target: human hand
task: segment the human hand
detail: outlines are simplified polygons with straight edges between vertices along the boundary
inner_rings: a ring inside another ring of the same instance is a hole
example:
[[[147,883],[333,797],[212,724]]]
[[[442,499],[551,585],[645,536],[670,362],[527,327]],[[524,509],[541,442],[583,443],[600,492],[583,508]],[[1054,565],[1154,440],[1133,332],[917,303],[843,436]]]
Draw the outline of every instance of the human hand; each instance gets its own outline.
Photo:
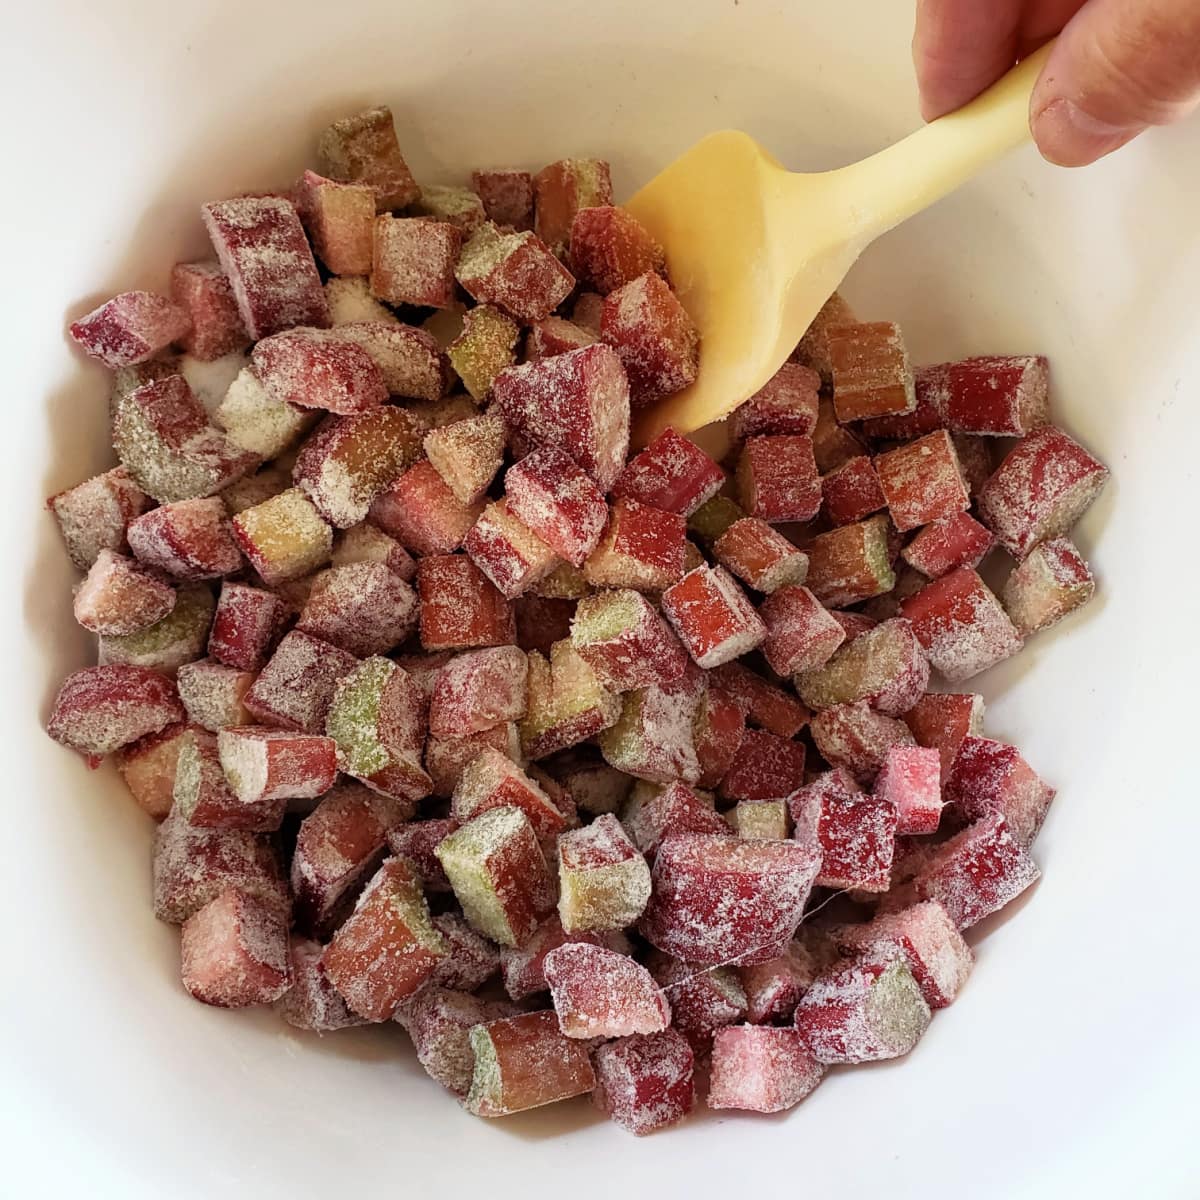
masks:
[[[1174,122],[1200,105],[1200,0],[918,0],[913,50],[924,118],[931,120],[960,106],[987,87],[1024,56],[1055,34],[1061,35],[1033,90],[1030,111],[1031,131],[1045,159],[1062,166],[1083,166],[1122,146],[1147,127]]]

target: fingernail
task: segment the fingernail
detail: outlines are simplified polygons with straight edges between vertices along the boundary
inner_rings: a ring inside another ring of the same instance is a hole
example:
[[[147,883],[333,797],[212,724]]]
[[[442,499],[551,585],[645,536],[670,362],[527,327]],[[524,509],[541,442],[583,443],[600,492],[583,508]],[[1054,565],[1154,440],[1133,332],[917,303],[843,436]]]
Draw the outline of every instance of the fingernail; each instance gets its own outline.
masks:
[[[1067,168],[1086,165],[1121,147],[1143,130],[1144,126],[1117,126],[1098,120],[1070,100],[1059,98],[1050,102],[1032,116],[1031,130],[1042,155],[1050,162]]]

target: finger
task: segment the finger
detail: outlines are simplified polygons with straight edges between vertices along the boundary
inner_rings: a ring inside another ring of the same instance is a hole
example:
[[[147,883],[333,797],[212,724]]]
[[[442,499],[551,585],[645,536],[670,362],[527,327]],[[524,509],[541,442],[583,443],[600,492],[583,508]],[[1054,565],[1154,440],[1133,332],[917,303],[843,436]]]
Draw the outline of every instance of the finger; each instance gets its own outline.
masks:
[[[1170,123],[1191,111],[1200,103],[1200,5],[1190,0],[1090,0],[1065,27],[1034,90],[1030,107],[1032,132],[1046,159],[1067,167],[1087,164],[1125,144],[1148,126]]]
[[[926,120],[931,120],[964,104],[1001,76],[1016,60],[1018,30],[1021,18],[1022,0],[918,0],[913,54],[921,97],[921,113]]]

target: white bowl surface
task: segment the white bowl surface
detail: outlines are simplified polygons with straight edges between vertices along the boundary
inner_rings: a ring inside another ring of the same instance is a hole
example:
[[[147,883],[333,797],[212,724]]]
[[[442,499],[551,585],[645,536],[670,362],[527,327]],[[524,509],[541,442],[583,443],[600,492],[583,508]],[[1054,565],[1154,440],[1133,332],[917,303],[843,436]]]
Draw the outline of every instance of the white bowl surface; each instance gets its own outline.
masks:
[[[302,1037],[266,1013],[230,1014],[191,1002],[177,982],[178,933],[151,916],[148,822],[109,769],[93,775],[39,729],[61,676],[91,661],[89,640],[70,620],[71,570],[42,501],[108,464],[105,373],[68,349],[65,323],[119,289],[164,286],[171,262],[206,252],[199,203],[294,178],[324,123],[369,102],[391,102],[405,152],[421,181],[460,181],[472,165],[539,165],[571,152],[609,157],[620,197],[706,131],[744,127],[798,169],[839,165],[897,138],[918,121],[908,53],[910,6],[885,0],[818,5],[797,0],[528,0],[521,4],[198,0],[186,5],[58,0],[8,13],[3,62],[8,178],[0,196],[7,278],[1,301],[6,348],[3,543],[4,760],[10,764],[0,877],[9,913],[0,1004],[0,1139],[6,1195],[191,1198],[409,1194],[594,1197],[759,1194],[766,1188],[847,1198],[1195,1196],[1188,1165],[1199,1055],[1193,887],[1200,836],[1194,784],[1197,583],[1194,524],[1200,381],[1195,282],[1200,273],[1198,125],[1157,133],[1085,173],[1052,170],[1029,148],[875,246],[853,272],[846,291],[868,317],[900,320],[918,362],[989,351],[1049,353],[1059,419],[1112,466],[1115,479],[1077,532],[1101,582],[1097,601],[983,680],[991,735],[1015,741],[1061,792],[1035,849],[1044,882],[985,931],[971,983],[906,1061],[837,1072],[796,1112],[774,1119],[702,1114],[678,1131],[636,1141],[581,1103],[490,1123],[468,1117],[423,1076],[399,1030]]]

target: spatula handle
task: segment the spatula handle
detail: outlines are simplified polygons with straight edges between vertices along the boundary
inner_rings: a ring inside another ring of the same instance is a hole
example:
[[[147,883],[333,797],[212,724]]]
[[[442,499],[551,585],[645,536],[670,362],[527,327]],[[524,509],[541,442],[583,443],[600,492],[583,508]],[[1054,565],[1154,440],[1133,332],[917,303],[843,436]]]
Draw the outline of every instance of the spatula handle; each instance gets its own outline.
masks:
[[[863,224],[864,244],[936,202],[1029,138],[1029,106],[1032,90],[1053,45],[1051,41],[1021,62],[976,99],[956,111],[934,121],[886,149],[841,171]]]

